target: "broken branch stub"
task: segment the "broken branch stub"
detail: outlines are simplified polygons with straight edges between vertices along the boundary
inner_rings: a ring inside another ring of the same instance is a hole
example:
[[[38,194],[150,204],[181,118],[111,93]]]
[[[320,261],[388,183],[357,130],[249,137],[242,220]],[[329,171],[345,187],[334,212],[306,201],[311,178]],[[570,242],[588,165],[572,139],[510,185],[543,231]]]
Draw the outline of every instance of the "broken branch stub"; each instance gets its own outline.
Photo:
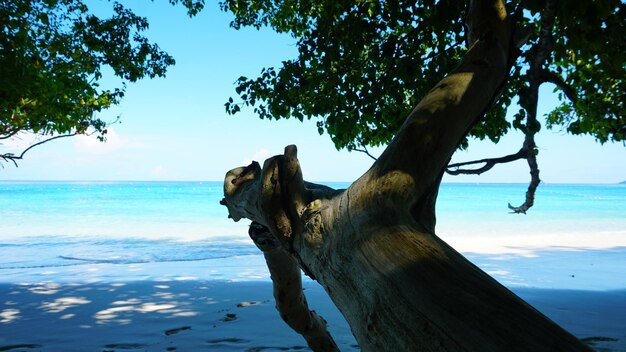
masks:
[[[246,167],[239,167],[231,170],[225,175],[224,192],[225,197],[220,203],[228,208],[229,215],[235,222],[245,217],[269,228],[273,234],[279,238],[288,250],[291,245],[294,233],[301,233],[304,229],[299,219],[312,195],[312,191],[306,190],[297,156],[297,149],[295,145],[290,145],[285,148],[285,154],[272,157],[265,161],[262,170],[257,162],[253,162]],[[317,193],[326,191],[322,186],[314,188]]]
[[[229,215],[236,222],[243,218],[251,219],[265,225],[265,222],[262,215],[259,211],[257,204],[258,198],[258,189],[260,184],[261,168],[258,162],[254,161],[246,167],[238,167],[227,172],[224,183],[224,198],[219,203],[227,207]]]

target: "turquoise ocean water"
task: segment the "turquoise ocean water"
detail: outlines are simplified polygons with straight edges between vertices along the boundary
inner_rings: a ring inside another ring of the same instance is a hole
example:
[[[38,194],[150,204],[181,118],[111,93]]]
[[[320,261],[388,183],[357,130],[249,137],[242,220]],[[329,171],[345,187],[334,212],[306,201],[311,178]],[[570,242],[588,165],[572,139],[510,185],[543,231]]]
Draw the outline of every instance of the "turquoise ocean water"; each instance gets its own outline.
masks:
[[[149,270],[189,271],[191,276],[227,279],[239,278],[243,266],[252,268],[244,278],[268,278],[263,273],[262,257],[247,236],[247,221],[234,222],[227,218],[226,209],[218,203],[222,196],[222,182],[35,182],[1,181],[0,186],[0,281],[67,280],[79,277],[114,280],[120,278],[140,279],[154,274]],[[563,263],[585,260],[606,264],[605,274],[613,286],[626,287],[626,280],[618,273],[626,269],[626,251],[619,243],[626,243],[626,185],[542,185],[538,192],[535,207],[526,215],[510,215],[506,203],[518,204],[523,200],[526,184],[443,184],[438,199],[438,234],[452,245],[460,244],[458,249],[484,269],[510,284],[534,285],[517,272],[513,275],[499,268],[498,261],[515,259],[517,268],[532,275],[532,260],[556,261]],[[511,254],[502,253],[487,255],[473,252],[485,243],[510,244]],[[544,242],[566,244],[560,247],[534,248],[532,253],[522,246]],[[601,251],[592,251],[587,245],[606,243]],[[327,183],[330,187],[345,188],[347,183]],[[557,282],[553,282],[554,287],[567,287]],[[227,267],[238,268],[228,272]],[[598,286],[597,279],[591,285]]]

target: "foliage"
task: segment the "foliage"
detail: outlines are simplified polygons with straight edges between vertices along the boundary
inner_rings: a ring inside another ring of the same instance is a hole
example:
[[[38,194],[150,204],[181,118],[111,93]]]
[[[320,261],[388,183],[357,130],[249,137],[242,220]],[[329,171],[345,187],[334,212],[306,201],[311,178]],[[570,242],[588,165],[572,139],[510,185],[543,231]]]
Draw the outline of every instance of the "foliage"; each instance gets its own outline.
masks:
[[[406,1],[402,0],[314,1],[226,0],[221,3],[222,10],[234,13],[233,28],[270,26],[279,32],[291,34],[297,41],[298,58],[284,61],[280,68],[265,68],[257,78],[239,77],[236,89],[241,101],[237,102],[231,98],[226,104],[226,110],[231,114],[237,113],[243,106],[251,106],[262,119],[316,119],[320,135],[326,130],[338,148],[354,149],[362,145],[381,145],[389,141],[410,111],[437,81],[453,68],[464,51],[464,2],[447,0]],[[624,108],[626,44],[622,37],[625,31],[626,5],[617,0],[558,1],[553,50],[544,68],[551,78],[560,78],[559,87],[576,101],[570,101],[561,93],[562,105],[547,115],[545,125],[577,134],[590,133],[600,141],[622,141],[626,139]],[[488,138],[495,142],[512,128],[537,131],[541,126],[525,126],[526,111],[520,111],[511,122],[506,120],[506,111],[518,97],[522,100],[529,86],[528,67],[536,54],[540,31],[540,22],[544,1],[537,0],[527,1],[516,0],[508,4],[519,27],[530,27],[530,38],[512,68],[508,83],[499,100],[469,134],[480,139]]]
[[[626,30],[626,5],[623,1],[563,2],[555,31],[555,46],[552,62],[549,69],[561,76],[565,84],[573,89],[571,99],[561,99],[562,104],[547,116],[548,127],[563,127],[569,132],[575,134],[592,134],[599,142],[614,141],[626,141],[626,114],[625,110],[626,94],[626,41],[622,38]],[[563,98],[567,92],[560,92]]]
[[[83,134],[92,129],[97,132],[101,141],[105,137],[107,123],[96,117],[96,113],[118,103],[123,96],[126,82],[134,82],[145,77],[160,77],[165,75],[167,67],[175,63],[174,59],[141,34],[149,27],[147,21],[119,3],[112,2],[110,18],[101,18],[91,13],[85,2],[74,0],[0,0],[0,139],[8,138],[20,132],[28,131],[44,135],[71,133]],[[120,86],[112,89],[100,88],[104,70],[109,70],[120,79]],[[194,15],[202,8],[203,0],[169,0],[173,4],[180,2],[188,9],[189,15]]]

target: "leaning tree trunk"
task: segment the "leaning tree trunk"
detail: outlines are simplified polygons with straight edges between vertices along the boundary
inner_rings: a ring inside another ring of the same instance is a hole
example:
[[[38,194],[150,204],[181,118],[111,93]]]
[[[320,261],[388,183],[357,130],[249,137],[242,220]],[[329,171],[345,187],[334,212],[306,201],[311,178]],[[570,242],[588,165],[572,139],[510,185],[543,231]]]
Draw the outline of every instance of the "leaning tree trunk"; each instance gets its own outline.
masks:
[[[224,202],[232,219],[248,218],[255,222],[249,233],[264,252],[274,283],[277,306],[284,320],[304,336],[315,351],[333,351],[338,349],[326,329],[324,320],[307,310],[296,265],[322,285],[348,322],[363,351],[586,351],[590,349],[475,266],[435,235],[435,202],[443,172],[459,142],[499,94],[514,56],[513,27],[507,17],[502,1],[494,0],[472,1],[468,17],[468,40],[472,45],[459,67],[435,86],[410,115],[390,145],[370,169],[347,189],[338,191],[304,182],[294,146],[287,146],[284,154],[266,160],[262,170],[257,163],[231,170],[226,176]]]

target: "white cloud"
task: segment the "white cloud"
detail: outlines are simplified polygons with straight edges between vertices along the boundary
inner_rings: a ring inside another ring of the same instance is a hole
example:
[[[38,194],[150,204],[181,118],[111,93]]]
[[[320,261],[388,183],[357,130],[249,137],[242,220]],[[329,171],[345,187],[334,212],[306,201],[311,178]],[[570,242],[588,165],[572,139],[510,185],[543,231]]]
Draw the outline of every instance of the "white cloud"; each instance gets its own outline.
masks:
[[[166,168],[160,165],[152,169],[152,175],[157,177],[161,177],[166,176],[169,174],[169,170]]]
[[[270,151],[267,149],[263,148],[258,150],[251,156],[244,158],[242,162],[242,165],[249,165],[252,161],[256,161],[260,163],[262,165],[265,160],[266,159],[272,155]]]
[[[121,149],[141,147],[142,145],[136,141],[124,137],[117,133],[114,128],[108,127],[105,142],[101,142],[98,140],[96,135],[81,135],[74,137],[74,148],[79,152],[91,154],[106,154]]]

